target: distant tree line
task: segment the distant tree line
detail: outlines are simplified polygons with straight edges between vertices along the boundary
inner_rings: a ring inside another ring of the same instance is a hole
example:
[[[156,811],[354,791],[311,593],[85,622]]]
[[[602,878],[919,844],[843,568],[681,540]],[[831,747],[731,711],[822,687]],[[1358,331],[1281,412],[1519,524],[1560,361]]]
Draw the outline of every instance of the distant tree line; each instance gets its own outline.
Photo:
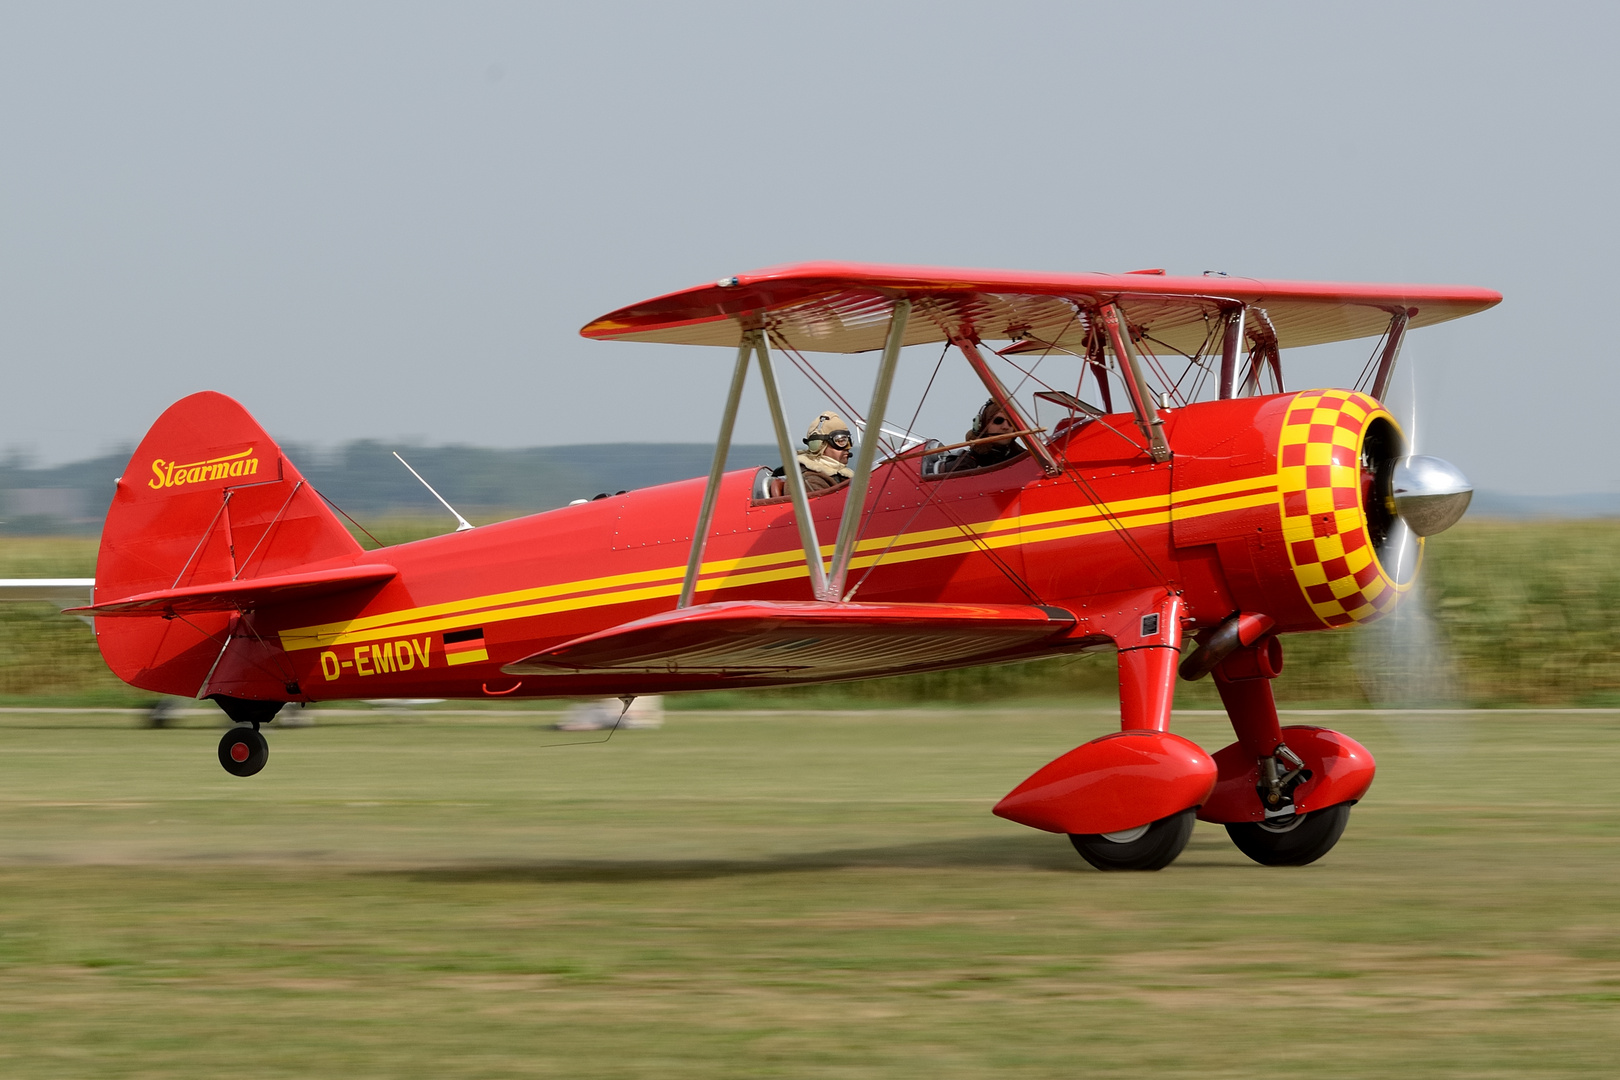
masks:
[[[288,443],[282,448],[319,492],[367,525],[368,519],[442,515],[444,511],[392,455],[397,449],[452,505],[473,518],[538,512],[602,493],[633,490],[707,474],[713,445],[617,443],[501,450],[466,446],[429,446],[361,439],[331,450]],[[0,533],[12,535],[89,535],[98,532],[113,494],[113,483],[129,463],[129,449],[91,459],[53,467],[37,467],[17,454],[0,461]],[[734,445],[728,460],[729,468],[780,464],[775,445]]]

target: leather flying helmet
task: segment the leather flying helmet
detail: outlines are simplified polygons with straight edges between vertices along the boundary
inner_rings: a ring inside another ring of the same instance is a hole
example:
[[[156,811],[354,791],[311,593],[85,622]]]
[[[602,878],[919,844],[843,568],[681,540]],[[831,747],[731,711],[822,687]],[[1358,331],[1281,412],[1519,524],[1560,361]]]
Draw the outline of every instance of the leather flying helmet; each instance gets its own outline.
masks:
[[[804,440],[809,454],[819,455],[829,443],[837,444],[843,442],[841,449],[848,449],[853,442],[848,423],[834,411],[823,411],[810,425]]]

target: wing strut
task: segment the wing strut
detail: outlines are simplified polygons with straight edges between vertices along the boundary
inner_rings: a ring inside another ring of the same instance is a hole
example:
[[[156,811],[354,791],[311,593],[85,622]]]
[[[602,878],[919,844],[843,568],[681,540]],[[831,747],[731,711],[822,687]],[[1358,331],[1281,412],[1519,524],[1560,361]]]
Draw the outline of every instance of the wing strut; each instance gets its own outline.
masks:
[[[1122,312],[1115,302],[1102,306],[1101,315],[1115,355],[1119,361],[1128,393],[1131,399],[1139,428],[1150,443],[1149,453],[1153,461],[1161,463],[1169,460],[1171,454],[1163,432],[1163,422],[1157,415],[1149,388],[1143,375],[1139,358],[1131,339],[1128,325]]]
[[[1274,377],[1276,394],[1285,392],[1278,339],[1274,324],[1265,308],[1256,306],[1253,308],[1254,324],[1247,332],[1252,342],[1246,375],[1244,379],[1242,392],[1244,396],[1258,396],[1262,393],[1261,382],[1264,369],[1269,367]]]
[[[691,549],[677,608],[684,608],[691,605],[713,516],[747,372],[755,332],[744,333],[739,349],[718,436],[716,448],[693,536]]]
[[[1404,338],[1410,315],[1407,310],[1399,310],[1393,316],[1386,337],[1385,345],[1371,393],[1373,399],[1383,402]]]
[[[1246,306],[1240,305],[1227,312],[1222,345],[1222,356],[1220,372],[1219,398],[1223,400],[1234,398],[1237,368],[1243,345],[1245,326]]]
[[[693,534],[692,545],[677,607],[681,609],[692,606],[736,419],[751,357],[756,355],[780,453],[784,462],[784,480],[794,506],[796,521],[807,564],[813,595],[820,599],[827,595],[826,575],[801,473],[796,465],[796,456],[786,423],[771,355],[762,329],[755,328],[743,330],[708,480]]]
[[[865,509],[864,505],[891,388],[911,309],[911,301],[902,298],[895,302],[867,416],[867,422],[860,444],[837,536],[829,575],[825,587],[824,599],[837,601],[842,598],[852,555]]]
[[[812,594],[820,600],[826,597],[826,576],[814,523],[808,504],[802,473],[798,466],[796,452],[792,444],[780,398],[772,360],[765,334],[756,329],[751,335],[760,366],[761,376],[783,465],[784,480],[793,504],[797,527],[807,563]]]
[[[904,298],[895,301],[867,419],[867,424],[852,472],[829,571],[822,558],[821,549],[782,405],[772,358],[764,331],[756,326],[743,331],[709,477],[700,508],[677,609],[692,606],[751,355],[756,357],[784,468],[783,472],[807,564],[812,592],[818,600],[837,601],[842,593],[864,515],[865,502],[892,385],[912,305]],[[1052,460],[1043,444],[1035,443],[1045,460]]]

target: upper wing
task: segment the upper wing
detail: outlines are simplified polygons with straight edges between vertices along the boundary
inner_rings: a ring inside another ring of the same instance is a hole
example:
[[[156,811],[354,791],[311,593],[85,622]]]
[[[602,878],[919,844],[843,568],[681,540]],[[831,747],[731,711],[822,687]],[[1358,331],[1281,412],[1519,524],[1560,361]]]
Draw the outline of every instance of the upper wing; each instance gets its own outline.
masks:
[[[912,604],[738,601],[702,605],[659,614],[555,646],[502,668],[510,674],[551,674],[597,672],[746,678],[771,675],[790,682],[802,679],[848,678],[1010,659],[1042,652],[1075,625],[1074,617],[1061,609],[1020,605]]]
[[[277,575],[234,581],[224,581],[144,593],[82,607],[67,609],[69,613],[102,617],[117,616],[155,616],[181,612],[232,611],[318,597],[370,585],[380,585],[399,573],[392,565],[368,564],[360,566]]]
[[[1029,340],[1046,344],[1081,345],[1089,329],[1086,310],[1108,302],[1120,303],[1130,324],[1170,347],[1190,353],[1203,342],[1223,310],[1239,304],[1262,308],[1276,331],[1279,347],[1295,347],[1383,334],[1395,310],[1409,310],[1412,328],[1445,321],[1489,308],[1502,300],[1499,293],[1476,287],[1269,281],[1230,277],[1179,278],[1146,274],[1060,274],[836,263],[809,263],[759,270],[621,308],[586,325],[581,332],[587,338],[736,346],[743,326],[767,326],[782,342],[800,351],[854,353],[882,348],[893,302],[903,297],[914,301],[904,344],[939,343],[961,333],[984,340]]]

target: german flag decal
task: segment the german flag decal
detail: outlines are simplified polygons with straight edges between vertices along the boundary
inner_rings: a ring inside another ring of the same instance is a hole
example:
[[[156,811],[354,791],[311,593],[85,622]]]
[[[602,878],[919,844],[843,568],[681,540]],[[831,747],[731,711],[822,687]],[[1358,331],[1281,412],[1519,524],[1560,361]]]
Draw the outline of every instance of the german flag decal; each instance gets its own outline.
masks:
[[[488,661],[488,656],[482,627],[450,632],[443,634],[443,644],[447,665],[452,666],[463,664]]]

